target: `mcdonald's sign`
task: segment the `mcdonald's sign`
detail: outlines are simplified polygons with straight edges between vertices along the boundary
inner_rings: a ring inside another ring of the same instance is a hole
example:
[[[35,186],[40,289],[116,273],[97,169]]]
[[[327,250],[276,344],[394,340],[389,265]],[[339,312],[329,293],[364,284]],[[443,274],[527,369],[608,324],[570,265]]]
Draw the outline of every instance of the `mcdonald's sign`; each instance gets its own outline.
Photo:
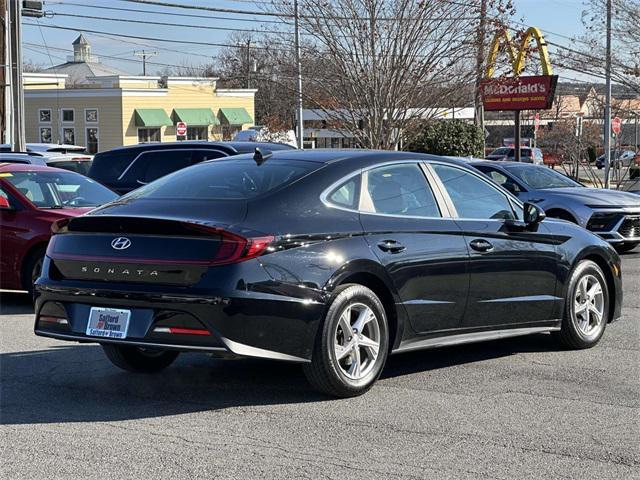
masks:
[[[546,43],[540,30],[531,26],[525,33],[519,46],[515,46],[507,30],[499,31],[494,38],[489,53],[484,80],[481,85],[481,90],[485,111],[508,110],[526,110],[549,109],[553,102],[558,76],[553,74],[552,66],[550,62]],[[526,61],[529,51],[529,45],[532,40],[536,41],[543,74],[539,76],[519,76],[525,69]],[[493,78],[497,57],[501,50],[506,50],[512,69],[512,77]]]

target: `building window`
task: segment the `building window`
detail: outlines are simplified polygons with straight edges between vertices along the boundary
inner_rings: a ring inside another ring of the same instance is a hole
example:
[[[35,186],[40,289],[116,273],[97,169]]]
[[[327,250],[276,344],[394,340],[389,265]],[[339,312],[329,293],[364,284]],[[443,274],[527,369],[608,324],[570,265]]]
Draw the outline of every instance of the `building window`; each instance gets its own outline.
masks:
[[[96,109],[85,109],[85,122],[88,123],[98,123],[98,110]]]
[[[197,126],[193,127],[187,126],[187,140],[208,140],[208,127],[204,126]]]
[[[66,127],[62,129],[62,143],[68,145],[75,145],[75,129]]]
[[[51,109],[39,109],[39,122],[42,123],[51,123],[51,116],[52,112]]]
[[[53,143],[52,136],[52,128],[50,127],[40,127],[39,132],[39,138],[41,143]]]
[[[235,136],[236,134],[242,130],[242,126],[240,125],[223,125],[222,132],[223,136],[223,140],[232,140]]]
[[[98,135],[98,128],[94,127],[86,128],[86,149],[87,153],[92,154],[97,154],[99,146]]]
[[[158,126],[157,128],[138,128],[138,143],[144,143],[161,142],[161,130]]]
[[[74,110],[72,109],[62,109],[61,112],[61,116],[62,122],[69,123],[73,123],[74,121]]]

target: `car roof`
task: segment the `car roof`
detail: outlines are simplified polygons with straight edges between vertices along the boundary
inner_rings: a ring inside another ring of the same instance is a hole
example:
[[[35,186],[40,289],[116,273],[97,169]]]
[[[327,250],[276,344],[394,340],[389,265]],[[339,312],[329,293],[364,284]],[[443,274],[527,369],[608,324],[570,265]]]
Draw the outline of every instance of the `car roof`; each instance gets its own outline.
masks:
[[[40,165],[29,164],[21,163],[2,163],[0,160],[0,173],[15,172],[61,172],[74,173],[67,170],[51,167]]]
[[[27,148],[43,149],[46,150],[53,148],[74,149],[80,149],[84,150],[86,148],[78,145],[68,144],[44,143],[26,143]]]
[[[195,140],[193,141],[161,142],[149,143],[121,146],[104,152],[100,152],[98,155],[106,153],[117,152],[171,149],[184,148],[193,148],[197,149],[202,148],[221,147],[227,150],[232,150],[238,153],[246,153],[253,152],[257,147],[266,150],[289,150],[294,148],[289,145],[281,143],[266,142],[216,141],[201,141]]]
[[[468,162],[456,159],[429,154],[400,151],[357,149],[320,149],[296,150],[282,150],[273,152],[273,158],[288,160],[297,160],[321,163],[325,164],[352,161],[363,167],[370,164],[374,164],[384,161],[392,161],[412,159],[423,160],[435,160],[452,164],[465,166]],[[245,158],[251,158],[250,154],[242,156]],[[217,160],[211,160],[212,163]]]
[[[527,168],[546,168],[545,166],[522,162],[508,161],[498,161],[500,162],[489,160],[472,160],[468,162],[471,166],[489,166],[494,167],[503,168],[511,166],[519,166]]]

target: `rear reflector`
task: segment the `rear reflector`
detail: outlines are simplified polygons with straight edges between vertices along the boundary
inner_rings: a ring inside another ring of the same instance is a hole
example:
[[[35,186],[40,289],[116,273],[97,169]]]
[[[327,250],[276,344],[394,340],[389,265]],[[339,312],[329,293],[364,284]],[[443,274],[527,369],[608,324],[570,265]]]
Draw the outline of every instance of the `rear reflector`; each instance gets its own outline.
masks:
[[[176,334],[189,335],[204,335],[208,336],[212,334],[208,330],[202,329],[195,329],[172,327],[157,327],[152,330],[156,333]]]
[[[39,318],[39,322],[50,323],[62,325],[68,325],[68,320],[64,318],[52,316],[41,315]]]

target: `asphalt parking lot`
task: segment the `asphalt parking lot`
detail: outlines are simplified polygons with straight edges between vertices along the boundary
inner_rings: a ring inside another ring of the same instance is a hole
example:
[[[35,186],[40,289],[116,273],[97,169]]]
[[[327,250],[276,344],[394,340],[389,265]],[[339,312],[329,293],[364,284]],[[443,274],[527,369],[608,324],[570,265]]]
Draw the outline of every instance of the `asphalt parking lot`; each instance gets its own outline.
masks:
[[[311,392],[298,366],[257,360],[219,360],[188,353],[161,375],[145,376],[122,373],[109,363],[98,346],[67,343],[36,337],[32,334],[32,313],[28,300],[21,294],[1,295],[0,336],[0,429],[0,476],[5,479],[68,478],[239,478],[418,478],[459,479],[470,478],[521,479],[527,478],[614,479],[640,478],[640,253],[623,257],[625,297],[624,318],[608,327],[603,340],[594,350],[566,352],[555,348],[548,334],[438,350],[418,352],[391,357],[382,378],[366,396],[347,400],[331,400]]]

